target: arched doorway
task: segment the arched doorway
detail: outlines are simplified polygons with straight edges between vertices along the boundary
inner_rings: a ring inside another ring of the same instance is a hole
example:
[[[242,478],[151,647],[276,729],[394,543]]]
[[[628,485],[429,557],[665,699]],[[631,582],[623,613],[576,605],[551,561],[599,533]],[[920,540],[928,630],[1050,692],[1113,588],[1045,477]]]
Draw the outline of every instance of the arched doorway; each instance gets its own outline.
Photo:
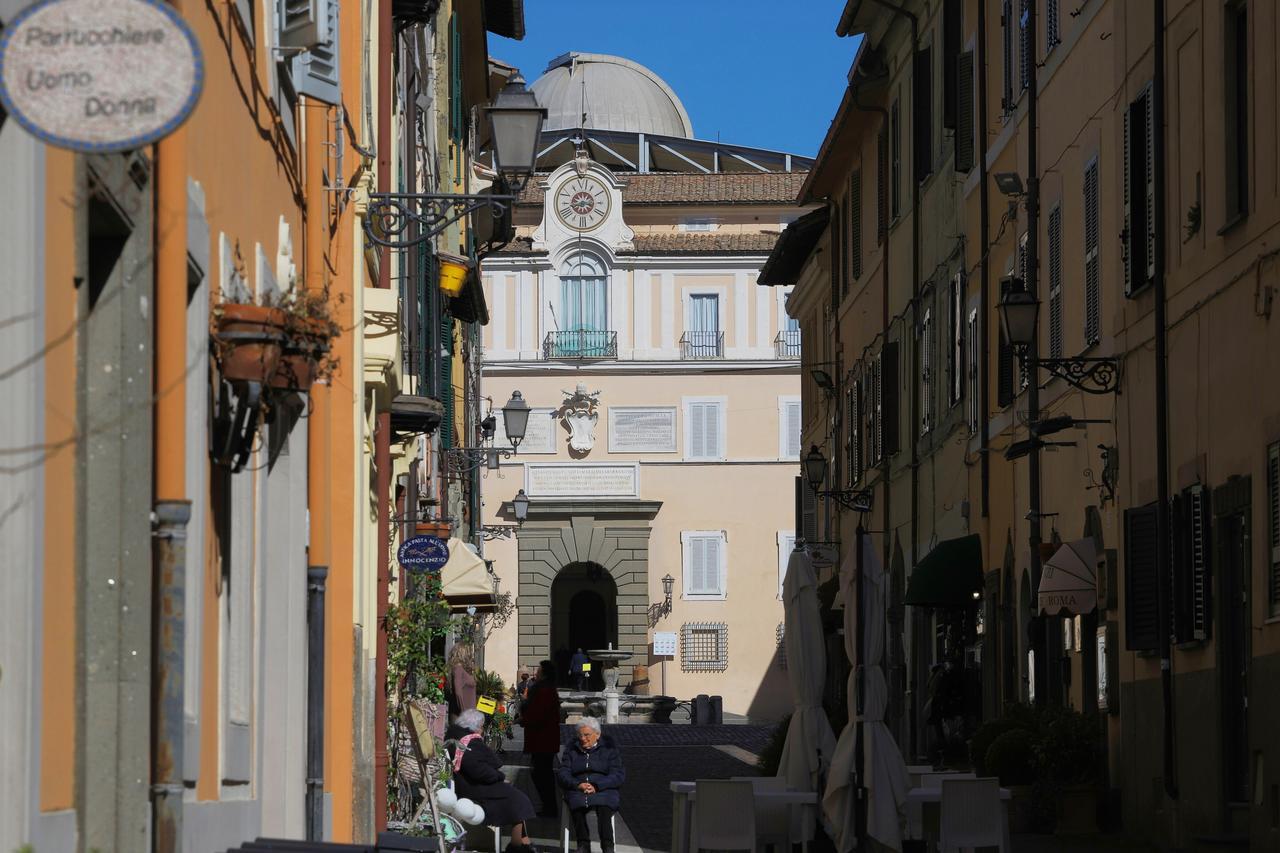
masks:
[[[612,644],[618,648],[617,586],[611,576],[601,565],[586,562],[567,565],[556,575],[551,588],[550,658],[556,662],[561,685],[568,685],[567,673],[570,657],[576,649],[600,649]],[[602,689],[603,681],[599,673],[593,670],[588,685],[589,689]]]

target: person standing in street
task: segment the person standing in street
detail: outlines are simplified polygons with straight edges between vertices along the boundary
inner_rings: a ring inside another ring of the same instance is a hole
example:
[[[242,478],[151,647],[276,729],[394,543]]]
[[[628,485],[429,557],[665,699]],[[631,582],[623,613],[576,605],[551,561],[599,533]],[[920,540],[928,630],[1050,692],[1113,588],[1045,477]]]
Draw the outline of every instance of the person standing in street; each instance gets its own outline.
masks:
[[[540,800],[540,817],[554,817],[558,815],[555,780],[553,767],[555,758],[560,749],[560,733],[561,711],[556,685],[556,666],[551,660],[543,660],[541,664],[537,680],[529,687],[527,699],[521,709],[521,724],[524,730],[524,751],[531,756],[532,780]]]
[[[477,687],[474,672],[475,667],[472,647],[465,643],[459,643],[453,647],[449,657],[449,709],[451,716],[455,717],[463,711],[475,707],[477,698]]]
[[[570,666],[573,688],[578,691],[582,691],[586,690],[588,657],[584,654],[583,649],[578,648],[572,657],[570,662]]]

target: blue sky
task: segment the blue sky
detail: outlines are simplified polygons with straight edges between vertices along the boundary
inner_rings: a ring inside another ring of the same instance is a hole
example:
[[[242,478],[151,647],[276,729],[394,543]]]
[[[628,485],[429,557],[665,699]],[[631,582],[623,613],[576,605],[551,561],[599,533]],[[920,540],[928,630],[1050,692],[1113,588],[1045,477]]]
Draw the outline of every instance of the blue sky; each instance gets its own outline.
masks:
[[[808,156],[815,156],[840,100],[857,44],[855,38],[838,39],[833,33],[845,0],[564,0],[525,0],[526,37],[521,43],[490,35],[490,55],[519,67],[530,84],[541,75],[550,59],[569,51],[622,55],[651,69],[671,86],[684,103],[698,138],[711,139]]]

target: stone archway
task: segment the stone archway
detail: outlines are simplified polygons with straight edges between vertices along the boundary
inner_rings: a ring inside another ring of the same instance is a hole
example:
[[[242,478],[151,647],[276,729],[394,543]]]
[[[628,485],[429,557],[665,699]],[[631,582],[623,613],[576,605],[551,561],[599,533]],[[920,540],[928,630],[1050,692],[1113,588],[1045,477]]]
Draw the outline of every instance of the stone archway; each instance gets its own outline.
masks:
[[[604,648],[611,644],[618,646],[619,614],[617,604],[617,586],[611,575],[596,563],[578,563],[563,567],[553,580],[550,591],[551,613],[547,655],[557,663],[561,684],[569,684],[567,661],[576,649],[588,650]],[[589,680],[594,690],[597,683],[603,684],[598,674],[593,672]]]

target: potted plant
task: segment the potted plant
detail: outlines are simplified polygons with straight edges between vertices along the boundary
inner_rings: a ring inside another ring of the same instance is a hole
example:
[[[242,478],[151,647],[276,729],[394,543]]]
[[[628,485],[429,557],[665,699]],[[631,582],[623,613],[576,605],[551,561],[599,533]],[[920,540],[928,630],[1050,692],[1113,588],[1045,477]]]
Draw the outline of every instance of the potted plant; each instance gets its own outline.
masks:
[[[999,777],[1001,786],[1008,788],[1011,793],[1009,810],[1010,832],[1027,832],[1034,828],[1036,821],[1034,788],[1037,772],[1035,760],[1035,733],[1030,729],[1020,726],[1015,726],[996,736],[987,748],[982,764],[984,772]]]
[[[294,290],[282,299],[279,306],[286,316],[286,334],[279,363],[270,383],[274,389],[307,392],[314,382],[327,380],[336,369],[337,361],[331,355],[331,341],[340,334],[341,328],[333,317],[330,302],[324,294],[316,291]]]
[[[1038,770],[1037,795],[1041,810],[1059,834],[1087,834],[1097,832],[1098,781],[1101,777],[1101,762],[1100,735],[1095,720],[1073,709],[1052,709],[1042,714],[1035,750],[1035,758]]]
[[[277,370],[286,339],[286,313],[276,306],[235,303],[221,303],[213,313],[213,329],[214,353],[222,377],[230,381],[254,382],[264,384],[270,381]]]

